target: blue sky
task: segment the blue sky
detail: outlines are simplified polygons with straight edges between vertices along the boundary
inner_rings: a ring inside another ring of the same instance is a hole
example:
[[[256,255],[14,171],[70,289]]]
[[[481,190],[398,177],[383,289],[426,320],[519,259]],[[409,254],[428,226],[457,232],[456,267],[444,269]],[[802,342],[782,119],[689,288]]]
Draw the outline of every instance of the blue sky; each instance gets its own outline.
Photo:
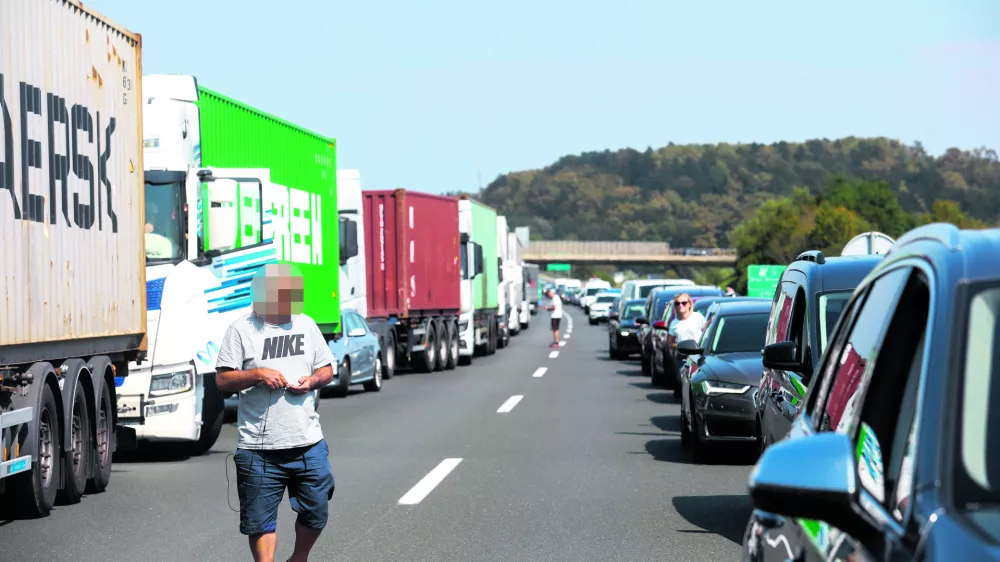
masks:
[[[90,0],[85,3],[143,37],[143,72],[195,74],[201,84],[338,140],[338,168],[360,168],[364,188],[407,188],[431,192],[476,189],[506,172],[546,166],[562,155],[598,150],[686,143],[798,141],[816,137],[889,136],[908,142],[920,141],[935,154],[952,146],[1000,148],[1000,2],[993,0],[840,0],[822,3],[784,0],[674,1],[510,0],[494,5],[452,0],[357,2],[305,0],[177,0],[154,2],[131,0]]]

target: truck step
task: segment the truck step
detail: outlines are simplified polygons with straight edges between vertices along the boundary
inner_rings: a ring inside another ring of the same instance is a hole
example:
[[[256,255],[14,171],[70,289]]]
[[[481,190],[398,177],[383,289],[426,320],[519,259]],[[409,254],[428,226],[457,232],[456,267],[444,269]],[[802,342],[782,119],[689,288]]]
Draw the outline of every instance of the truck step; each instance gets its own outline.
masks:
[[[30,455],[28,456],[22,456],[6,462],[0,462],[0,479],[30,470],[32,466],[32,459]]]

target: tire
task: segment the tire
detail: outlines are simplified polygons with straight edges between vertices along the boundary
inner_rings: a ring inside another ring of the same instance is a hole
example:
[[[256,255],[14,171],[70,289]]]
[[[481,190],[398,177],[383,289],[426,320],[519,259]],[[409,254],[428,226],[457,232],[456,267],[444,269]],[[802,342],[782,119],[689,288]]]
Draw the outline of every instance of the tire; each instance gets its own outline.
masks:
[[[58,461],[61,457],[60,434],[61,427],[55,394],[50,385],[42,382],[40,407],[35,411],[29,438],[34,439],[36,453],[44,452],[48,457],[47,462],[41,454],[37,454],[31,471],[13,477],[7,487],[8,491],[13,497],[13,504],[22,516],[34,518],[47,516],[55,502],[59,485],[62,465]]]
[[[341,362],[340,368],[339,381],[337,386],[332,389],[331,394],[336,397],[342,398],[347,396],[349,391],[351,375],[350,363],[348,359]]]
[[[450,332],[445,323],[435,320],[434,322],[437,335],[435,350],[435,362],[434,371],[443,371],[447,365],[450,343]]]
[[[424,350],[416,353],[415,364],[416,370],[425,373],[429,373],[434,371],[436,366],[437,348],[437,337],[436,326],[434,322],[427,323],[427,332],[426,337],[427,343]]]
[[[364,388],[366,392],[379,392],[382,387],[383,368],[381,355],[377,355],[375,361],[375,367],[373,371],[373,379],[364,383]]]
[[[495,316],[489,322],[487,348],[487,355],[493,355],[497,352],[498,346],[498,336]]]
[[[102,395],[96,415],[93,458],[93,466],[92,477],[88,482],[86,492],[90,494],[95,494],[104,492],[109,484],[112,472],[114,423],[114,410],[108,385],[104,384],[102,388]]]
[[[225,405],[223,397],[217,386],[215,374],[209,373],[202,376],[204,388],[202,408],[202,424],[200,438],[189,447],[189,454],[193,456],[200,456],[210,451],[220,435],[223,426]]]
[[[390,330],[387,336],[387,342],[388,342],[384,351],[385,357],[385,361],[383,365],[383,379],[386,380],[393,378],[395,376],[396,362],[396,344],[397,344],[394,330],[390,328]]]
[[[681,424],[680,437],[681,445],[683,449],[691,449],[692,433],[689,428],[687,423],[684,409],[682,404],[680,419],[680,426]],[[691,405],[690,395],[690,391],[688,394],[688,404]]]
[[[75,504],[80,502],[85,492],[91,466],[92,444],[92,435],[90,419],[90,411],[86,397],[83,381],[78,380],[71,408],[67,408],[66,415],[70,416],[71,430],[69,450],[64,450],[60,458],[65,476],[64,486],[59,492],[57,497],[62,504]]]
[[[445,324],[447,328],[446,332],[448,335],[448,353],[445,370],[454,370],[460,361],[459,352],[459,340],[457,323],[453,321],[449,321]]]
[[[643,375],[650,376],[651,374],[651,368],[650,361],[646,354],[640,352],[641,356],[641,367]]]
[[[692,433],[690,445],[693,459],[696,464],[705,464],[709,457],[708,445],[701,441],[700,437],[702,433],[697,416],[692,411]]]

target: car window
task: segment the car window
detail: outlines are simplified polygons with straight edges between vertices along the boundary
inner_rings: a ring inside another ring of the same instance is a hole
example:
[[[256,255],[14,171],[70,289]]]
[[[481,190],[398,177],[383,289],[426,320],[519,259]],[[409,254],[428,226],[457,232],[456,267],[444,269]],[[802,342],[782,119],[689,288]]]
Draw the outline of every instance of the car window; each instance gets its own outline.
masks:
[[[826,349],[829,337],[833,330],[853,292],[850,289],[845,291],[838,291],[821,294],[818,298],[819,339],[817,352],[820,356]]]
[[[667,308],[673,301],[670,298],[662,297],[655,300],[654,305],[655,306],[652,317],[658,319],[663,319]]]
[[[644,313],[644,309],[643,305],[639,304],[632,304],[627,306],[623,315],[625,319],[633,319],[641,317]]]
[[[616,297],[610,296],[599,296],[601,297],[597,297],[596,302],[599,303],[610,303],[614,301]]]
[[[365,327],[358,321],[359,317],[355,313],[351,312],[346,312],[348,327],[349,327],[348,331],[360,328],[365,330]]]
[[[788,307],[791,304],[786,297],[785,293],[779,286],[775,293],[767,329],[767,337],[766,341],[768,344],[783,341],[784,333],[780,328],[780,321],[782,313],[785,309],[785,304],[788,300]]]
[[[841,348],[829,356],[836,357],[836,363],[829,365],[834,375],[824,381],[825,398],[819,420],[819,431],[851,431],[852,414],[858,400],[863,378],[873,365],[870,364],[878,349],[890,317],[907,278],[908,270],[898,269],[883,276],[872,284]]]
[[[762,313],[758,314],[744,314],[720,317],[718,323],[713,340],[711,351],[713,355],[728,353],[747,352],[759,352],[764,346],[768,314]]]
[[[996,434],[1000,431],[1000,287],[995,286],[974,292],[968,305],[968,317],[962,354],[964,361],[959,403],[960,421],[958,428],[959,462],[955,462],[958,475],[955,488],[956,502],[965,509],[975,508],[975,504],[1000,503],[1000,444]]]

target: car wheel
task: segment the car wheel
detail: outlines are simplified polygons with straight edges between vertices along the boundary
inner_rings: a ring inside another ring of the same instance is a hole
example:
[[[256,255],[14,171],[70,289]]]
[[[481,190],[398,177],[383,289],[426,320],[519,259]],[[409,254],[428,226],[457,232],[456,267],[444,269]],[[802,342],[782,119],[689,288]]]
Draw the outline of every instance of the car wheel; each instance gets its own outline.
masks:
[[[382,386],[382,376],[383,376],[381,355],[377,355],[375,362],[375,367],[373,373],[373,379],[364,383],[364,389],[368,392],[377,392],[381,390]]]

